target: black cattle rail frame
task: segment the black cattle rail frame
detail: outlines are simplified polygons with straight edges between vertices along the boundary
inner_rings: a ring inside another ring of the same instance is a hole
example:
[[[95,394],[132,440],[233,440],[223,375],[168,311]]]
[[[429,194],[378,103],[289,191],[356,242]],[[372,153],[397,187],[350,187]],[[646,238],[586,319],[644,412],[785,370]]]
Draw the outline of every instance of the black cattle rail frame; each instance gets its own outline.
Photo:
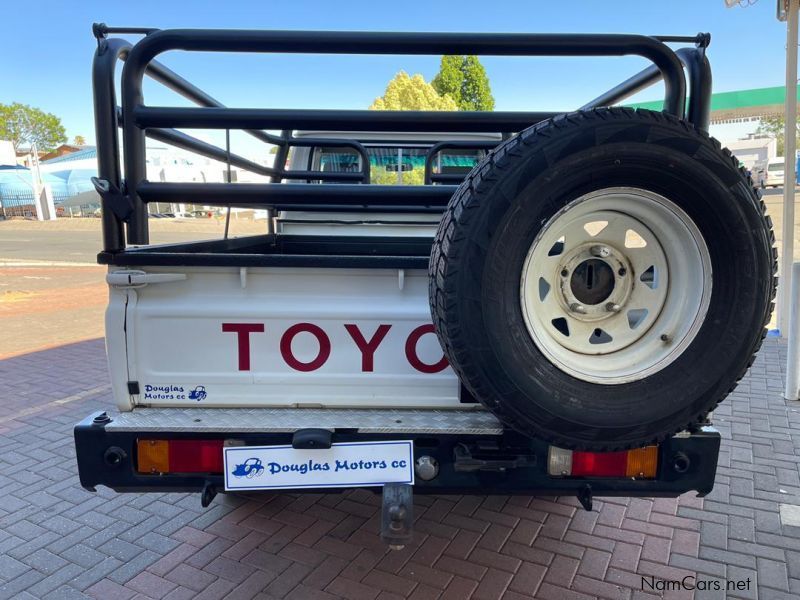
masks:
[[[252,237],[257,246],[244,253],[242,241],[228,240],[126,250],[125,226],[129,245],[149,244],[147,203],[158,202],[288,210],[403,212],[442,212],[462,175],[432,173],[434,158],[440,152],[457,148],[490,149],[495,143],[445,141],[431,146],[425,161],[425,184],[421,186],[370,185],[369,160],[364,146],[355,139],[294,137],[294,130],[377,132],[493,132],[508,137],[559,112],[450,112],[323,110],[229,108],[155,60],[158,55],[172,50],[259,53],[444,55],[465,54],[508,56],[607,56],[640,55],[653,64],[581,107],[585,109],[612,105],[659,81],[664,81],[664,111],[708,130],[712,74],[705,52],[711,36],[653,36],[618,34],[379,33],[359,32],[181,29],[164,30],[93,25],[98,44],[93,63],[93,77],[98,165],[97,187],[102,199],[103,247],[99,262],[114,264],[304,264],[301,255],[315,255],[321,265],[351,243],[351,266],[359,266],[358,257],[373,259],[370,266],[425,267],[428,252],[418,242],[378,238],[360,244],[340,237],[335,245],[321,237],[283,243],[273,234]],[[146,180],[145,136],[270,178],[270,183],[208,183],[150,182]],[[347,148],[361,156],[360,172],[333,172],[286,170],[285,163],[291,147],[324,147]],[[229,130],[239,129],[277,149],[273,167],[267,167],[230,152]],[[146,106],[142,89],[145,74],[198,105],[194,107]],[[200,128],[226,130],[226,149],[204,142],[177,129]],[[125,61],[121,79],[121,106],[116,105],[115,72],[119,60]],[[145,36],[135,44],[109,35],[136,34]],[[123,179],[117,128],[121,126],[125,178]],[[666,43],[691,45],[673,50]],[[687,75],[691,92],[687,102]],[[227,263],[218,255],[228,253]]]

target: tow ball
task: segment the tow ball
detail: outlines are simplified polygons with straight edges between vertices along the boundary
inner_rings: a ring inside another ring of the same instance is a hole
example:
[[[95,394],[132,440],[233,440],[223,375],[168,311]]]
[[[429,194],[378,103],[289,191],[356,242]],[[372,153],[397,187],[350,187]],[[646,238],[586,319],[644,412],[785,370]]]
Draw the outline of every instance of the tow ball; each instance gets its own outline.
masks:
[[[410,484],[398,483],[388,483],[383,486],[382,505],[381,538],[393,550],[401,550],[412,540],[413,532],[413,488]]]

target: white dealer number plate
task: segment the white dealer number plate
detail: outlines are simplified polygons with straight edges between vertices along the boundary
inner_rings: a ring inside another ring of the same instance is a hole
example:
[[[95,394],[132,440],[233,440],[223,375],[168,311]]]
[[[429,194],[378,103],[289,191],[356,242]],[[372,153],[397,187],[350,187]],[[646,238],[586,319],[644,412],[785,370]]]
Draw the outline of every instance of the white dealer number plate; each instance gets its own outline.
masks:
[[[223,448],[225,475],[225,490],[250,490],[340,487],[380,486],[391,482],[414,484],[413,441],[404,441],[387,441],[334,443],[330,449],[295,449],[291,446],[239,446]]]

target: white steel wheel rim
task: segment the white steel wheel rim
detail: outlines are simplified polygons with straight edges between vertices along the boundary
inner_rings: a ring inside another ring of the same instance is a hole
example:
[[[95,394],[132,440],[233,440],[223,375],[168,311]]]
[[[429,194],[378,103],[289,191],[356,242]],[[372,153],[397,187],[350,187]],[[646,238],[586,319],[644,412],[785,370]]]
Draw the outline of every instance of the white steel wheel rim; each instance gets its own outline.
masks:
[[[578,379],[597,384],[617,384],[640,380],[661,370],[678,358],[695,338],[706,315],[711,294],[712,278],[710,255],[702,235],[690,217],[677,205],[659,194],[638,188],[606,188],[585,195],[570,202],[547,222],[531,245],[523,265],[520,290],[521,307],[528,332],[540,352],[555,366]]]

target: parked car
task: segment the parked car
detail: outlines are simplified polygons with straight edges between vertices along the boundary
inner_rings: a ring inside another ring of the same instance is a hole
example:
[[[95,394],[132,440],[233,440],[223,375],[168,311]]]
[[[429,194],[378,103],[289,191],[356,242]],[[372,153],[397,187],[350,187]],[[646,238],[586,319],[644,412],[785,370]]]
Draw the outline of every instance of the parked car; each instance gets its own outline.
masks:
[[[784,174],[785,162],[784,158],[776,158],[768,161],[766,176],[765,187],[779,187],[784,185]]]
[[[764,189],[766,187],[766,183],[767,161],[757,162],[756,161],[750,170],[750,175],[754,186]]]

